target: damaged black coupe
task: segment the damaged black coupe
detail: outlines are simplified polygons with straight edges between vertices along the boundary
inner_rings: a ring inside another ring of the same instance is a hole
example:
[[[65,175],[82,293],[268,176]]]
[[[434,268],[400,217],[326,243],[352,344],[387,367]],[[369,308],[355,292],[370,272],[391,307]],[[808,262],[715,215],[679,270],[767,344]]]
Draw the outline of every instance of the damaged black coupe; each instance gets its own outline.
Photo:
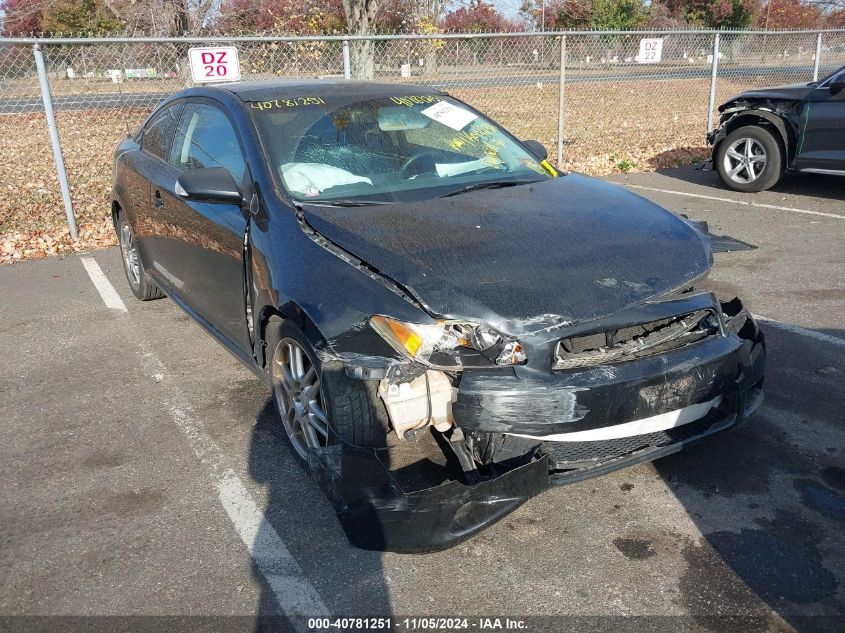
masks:
[[[821,81],[747,91],[734,97],[720,106],[720,127],[708,134],[707,139],[712,146],[712,163],[724,183],[734,190],[745,192],[759,192],[774,186],[785,171],[845,176],[845,66]]]
[[[723,302],[698,287],[712,266],[711,242],[705,229],[617,186],[552,168],[540,143],[517,139],[475,109],[439,91],[419,86],[336,81],[271,81],[193,88],[168,97],[116,152],[112,210],[129,285],[141,301],[168,295],[269,386],[293,452],[306,464],[334,506],[351,543],[368,548],[418,552],[446,547],[489,525],[549,486],[574,481],[672,453],[695,441],[742,424],[761,402],[765,351],[762,334],[738,299]]]

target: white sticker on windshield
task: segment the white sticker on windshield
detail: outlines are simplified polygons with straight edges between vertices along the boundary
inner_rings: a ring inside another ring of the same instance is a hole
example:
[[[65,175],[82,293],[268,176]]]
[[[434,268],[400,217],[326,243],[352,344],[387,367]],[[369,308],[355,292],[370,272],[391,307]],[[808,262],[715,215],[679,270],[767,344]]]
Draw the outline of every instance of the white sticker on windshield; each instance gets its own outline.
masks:
[[[469,111],[445,101],[441,101],[421,111],[423,115],[441,123],[457,131],[461,130],[472,121],[476,119],[477,115]]]

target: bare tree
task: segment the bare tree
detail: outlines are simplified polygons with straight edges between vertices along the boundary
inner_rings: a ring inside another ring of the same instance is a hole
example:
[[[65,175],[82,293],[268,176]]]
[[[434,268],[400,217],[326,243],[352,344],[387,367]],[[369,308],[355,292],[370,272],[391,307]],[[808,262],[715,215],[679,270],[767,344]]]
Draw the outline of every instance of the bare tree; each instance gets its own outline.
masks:
[[[377,0],[343,0],[343,6],[347,21],[349,35],[372,35],[378,8]],[[355,40],[350,42],[350,52],[351,74],[353,78],[369,80],[373,78],[374,72],[374,61],[373,57],[374,45],[373,40]]]
[[[845,0],[809,0],[809,3],[817,6],[821,8],[825,19],[825,26],[830,27],[845,27]]]
[[[435,25],[439,23],[443,16],[451,0],[413,0],[419,14],[421,16],[429,18]]]
[[[169,0],[168,3],[172,12],[171,35],[178,36],[183,36],[189,33],[190,26],[189,19],[187,0]]]
[[[440,23],[451,0],[412,0],[415,7],[415,16],[419,30],[424,33],[433,33],[438,30]],[[424,73],[431,74],[437,70],[437,51],[442,44],[443,40],[433,40],[425,42],[423,46],[425,58]]]

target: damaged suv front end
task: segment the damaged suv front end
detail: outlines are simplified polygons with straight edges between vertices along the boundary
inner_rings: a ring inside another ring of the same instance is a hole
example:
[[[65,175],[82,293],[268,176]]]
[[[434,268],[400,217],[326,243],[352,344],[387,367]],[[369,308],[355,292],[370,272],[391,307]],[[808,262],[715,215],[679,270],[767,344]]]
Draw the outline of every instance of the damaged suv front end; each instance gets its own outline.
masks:
[[[707,143],[712,146],[711,164],[727,186],[741,192],[758,192],[772,187],[785,172],[806,172],[845,176],[845,154],[843,150],[843,136],[839,131],[845,118],[842,93],[845,88],[845,68],[841,68],[818,82],[803,83],[745,91],[717,107],[720,115],[719,127],[707,133]]]

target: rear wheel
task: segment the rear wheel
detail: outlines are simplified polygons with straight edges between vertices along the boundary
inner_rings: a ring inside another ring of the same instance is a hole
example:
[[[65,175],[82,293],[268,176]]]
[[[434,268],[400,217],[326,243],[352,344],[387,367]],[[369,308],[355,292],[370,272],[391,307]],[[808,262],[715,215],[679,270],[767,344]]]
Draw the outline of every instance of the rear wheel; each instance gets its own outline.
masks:
[[[342,443],[358,446],[375,447],[385,446],[389,424],[385,409],[377,394],[376,382],[355,380],[347,376],[341,364],[334,361],[320,362],[307,338],[297,326],[286,321],[269,342],[272,347],[271,372],[273,399],[284,429],[297,457],[306,462],[309,450]]]
[[[743,126],[730,133],[719,146],[716,156],[716,168],[723,182],[732,189],[743,192],[756,192],[765,190],[771,187],[779,180],[782,170],[782,158],[780,145],[771,132],[761,126]]]
[[[141,301],[147,301],[161,298],[165,295],[158,286],[148,276],[141,261],[137,248],[137,244],[132,233],[131,228],[124,218],[118,217],[117,232],[125,273],[133,294]]]

